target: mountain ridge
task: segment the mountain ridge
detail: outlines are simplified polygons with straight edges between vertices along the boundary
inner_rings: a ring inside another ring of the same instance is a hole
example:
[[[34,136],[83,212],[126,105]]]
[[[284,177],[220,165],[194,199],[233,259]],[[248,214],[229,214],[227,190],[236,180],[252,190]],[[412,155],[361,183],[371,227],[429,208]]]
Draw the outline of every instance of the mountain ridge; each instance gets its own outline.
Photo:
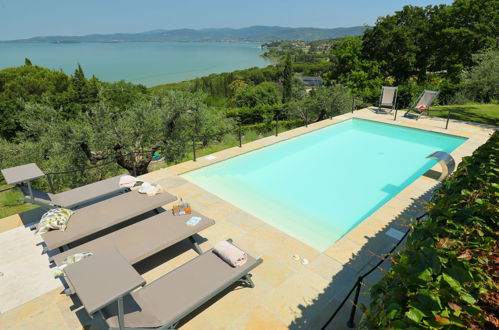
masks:
[[[322,39],[337,38],[345,36],[358,35],[362,34],[365,29],[364,26],[345,27],[333,28],[321,28],[303,27],[295,28],[275,26],[260,26],[259,25],[242,28],[217,28],[191,29],[187,28],[170,30],[164,29],[158,29],[137,33],[92,34],[81,36],[39,36],[25,39],[7,40],[2,42],[45,42],[60,43],[83,42],[111,42],[170,41],[188,42],[203,41],[267,42],[274,40],[295,40],[310,41]]]

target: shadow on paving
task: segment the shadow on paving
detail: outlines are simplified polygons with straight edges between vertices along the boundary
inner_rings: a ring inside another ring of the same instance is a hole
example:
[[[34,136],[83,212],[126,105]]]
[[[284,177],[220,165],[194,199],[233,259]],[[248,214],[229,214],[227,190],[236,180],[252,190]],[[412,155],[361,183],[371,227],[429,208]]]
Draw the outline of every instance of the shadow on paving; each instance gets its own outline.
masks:
[[[403,233],[409,230],[415,218],[425,213],[425,206],[431,197],[434,187],[417,198],[413,198],[413,202],[401,213],[394,217],[373,237],[365,237],[367,241],[358,253],[351,256],[349,261],[343,265],[342,269],[331,278],[327,287],[307,306],[302,305],[298,306],[301,312],[301,316],[297,318],[289,325],[289,329],[318,329],[324,326],[332,315],[355,284],[359,275],[363,275],[374,267],[396,244],[399,240],[387,235],[387,231],[391,228]],[[355,316],[355,326],[359,325],[362,314],[360,304],[369,307],[370,302],[369,291],[372,286],[382,278],[390,268],[390,261],[388,259],[363,280],[360,292],[358,307]],[[355,289],[339,312],[325,329],[350,329],[347,325],[355,293]],[[403,241],[395,252],[404,246]]]

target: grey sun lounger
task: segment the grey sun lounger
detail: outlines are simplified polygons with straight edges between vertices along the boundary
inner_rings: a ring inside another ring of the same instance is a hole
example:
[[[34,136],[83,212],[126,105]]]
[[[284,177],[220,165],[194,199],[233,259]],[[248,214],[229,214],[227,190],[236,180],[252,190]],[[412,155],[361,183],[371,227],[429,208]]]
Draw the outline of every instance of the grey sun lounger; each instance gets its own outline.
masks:
[[[17,184],[24,195],[24,200],[27,202],[51,208],[56,207],[62,207],[71,209],[98,199],[120,192],[128,191],[129,188],[119,186],[119,182],[121,175],[103,180],[56,194],[48,193],[42,191],[36,190],[31,187],[31,182],[40,178],[46,177],[46,174],[41,171],[35,163],[28,164],[5,169],[1,171],[5,179],[8,184]]]
[[[396,107],[397,95],[398,87],[396,87],[382,86],[382,89],[380,97],[379,102],[378,108],[376,112],[381,112],[382,108],[386,108],[389,109],[389,113],[391,113],[393,109],[397,108]]]
[[[65,269],[68,279],[72,282],[81,301],[88,313],[102,318],[110,329],[151,328],[162,329],[175,327],[178,322],[218,294],[237,283],[254,288],[250,272],[262,262],[261,258],[256,259],[248,254],[248,260],[242,267],[232,267],[216,255],[213,250],[209,250],[142,288],[135,290],[146,283],[143,279],[131,266],[127,268],[123,257],[114,250],[107,250],[74,264],[68,265]],[[113,281],[109,272],[104,278],[98,274],[98,269],[116,273],[117,280]]]
[[[79,209],[71,216],[65,231],[52,230],[41,235],[47,247],[48,251],[59,248],[123,222],[132,218],[153,210],[176,200],[176,197],[166,192],[150,197],[137,191],[131,191]]]
[[[415,113],[416,118],[419,119],[424,112],[426,111],[429,116],[429,113],[431,104],[437,96],[439,93],[438,91],[424,90],[420,95],[419,97],[412,107],[409,107],[408,111],[403,115],[408,118],[408,115],[411,111]],[[418,108],[421,106],[425,108],[422,109]]]
[[[202,254],[202,250],[194,239],[194,235],[215,224],[215,221],[199,213],[194,211],[190,214],[175,216],[169,211],[164,212],[100,237],[58,254],[51,258],[56,265],[60,266],[66,257],[79,253],[91,252],[95,254],[108,249],[114,248],[123,256],[128,263],[132,265],[149,257],[185,239],[189,239],[192,244],[194,249],[198,254]],[[201,217],[202,219],[196,226],[190,226],[185,223],[193,216]],[[69,288],[66,292],[69,295],[74,293],[74,288],[71,287],[71,282],[68,282]]]
[[[89,252],[94,253],[111,248],[116,248],[129,264],[134,264],[158,252],[183,240],[190,237],[195,249],[200,255],[202,252],[192,236],[215,224],[214,220],[210,219],[195,211],[190,214],[174,216],[171,211],[166,211],[90,241],[53,256],[53,260],[56,265],[61,265],[66,257],[79,253]],[[185,223],[193,216],[197,216],[203,218],[196,226],[190,226]]]

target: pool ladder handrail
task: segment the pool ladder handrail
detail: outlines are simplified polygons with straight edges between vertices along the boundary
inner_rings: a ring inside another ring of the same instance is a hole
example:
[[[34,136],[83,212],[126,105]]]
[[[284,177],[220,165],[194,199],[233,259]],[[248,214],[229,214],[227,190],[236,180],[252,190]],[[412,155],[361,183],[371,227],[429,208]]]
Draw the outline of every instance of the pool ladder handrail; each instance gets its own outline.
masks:
[[[447,177],[454,171],[455,167],[455,161],[453,157],[448,153],[443,151],[437,151],[432,153],[425,158],[428,158],[433,159],[438,161],[442,168],[442,171],[440,176],[437,180],[442,181]]]

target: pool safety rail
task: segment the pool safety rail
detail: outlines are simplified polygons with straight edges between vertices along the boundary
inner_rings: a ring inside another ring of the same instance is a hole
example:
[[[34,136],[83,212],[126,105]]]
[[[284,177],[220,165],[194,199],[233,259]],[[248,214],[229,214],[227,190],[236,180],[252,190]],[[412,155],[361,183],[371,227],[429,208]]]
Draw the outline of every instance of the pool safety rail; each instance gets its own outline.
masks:
[[[450,118],[450,110],[449,108],[447,115],[445,129],[448,129]],[[395,112],[393,120],[396,121],[397,117],[398,109],[395,109]],[[431,118],[429,110],[428,109],[428,114],[430,117]]]
[[[449,153],[442,151],[436,151],[426,157],[427,158],[433,159],[438,161],[442,168],[442,172],[438,180],[442,181],[454,171],[456,164],[454,159]]]
[[[354,320],[361,288],[363,284],[363,280],[372,273],[372,272],[380,267],[382,263],[391,258],[393,253],[397,247],[401,244],[411,231],[413,229],[411,228],[406,231],[400,240],[393,246],[391,250],[382,257],[380,261],[368,271],[363,274],[358,276],[357,281],[325,324],[321,328],[321,330],[325,330],[331,323],[347,301],[355,289],[354,300],[353,298],[349,319],[347,322],[347,326],[350,328],[354,328],[355,326]],[[425,213],[415,218],[416,222],[420,222],[427,214]]]

